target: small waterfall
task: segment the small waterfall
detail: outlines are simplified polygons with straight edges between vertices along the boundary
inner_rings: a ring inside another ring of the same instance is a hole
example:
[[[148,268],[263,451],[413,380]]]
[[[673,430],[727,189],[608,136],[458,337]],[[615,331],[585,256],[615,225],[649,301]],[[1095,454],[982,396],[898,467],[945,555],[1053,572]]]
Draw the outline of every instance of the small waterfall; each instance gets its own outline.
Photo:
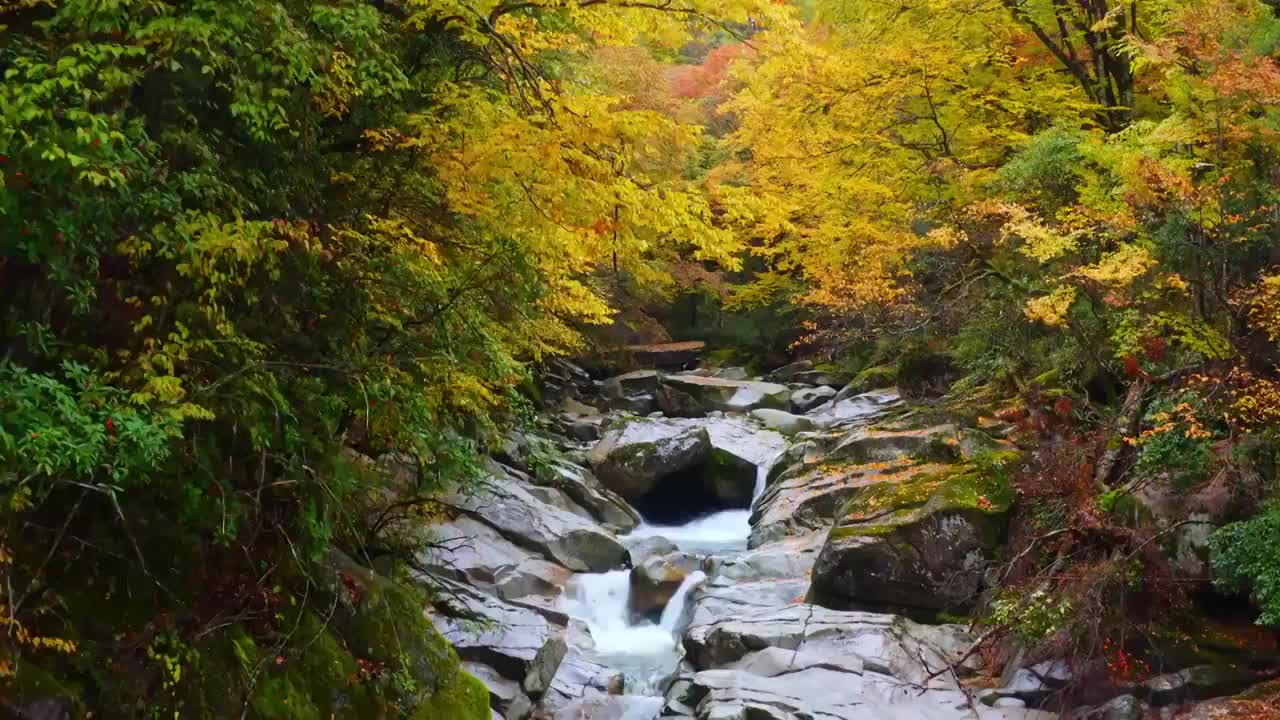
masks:
[[[768,477],[772,469],[782,457],[784,453],[779,453],[772,458],[756,466],[756,476],[754,489],[752,499],[753,508],[755,504],[764,493],[766,489]]]
[[[696,571],[686,577],[664,609],[660,619],[660,627],[669,632],[674,633],[686,608],[688,594],[707,578],[704,572]]]

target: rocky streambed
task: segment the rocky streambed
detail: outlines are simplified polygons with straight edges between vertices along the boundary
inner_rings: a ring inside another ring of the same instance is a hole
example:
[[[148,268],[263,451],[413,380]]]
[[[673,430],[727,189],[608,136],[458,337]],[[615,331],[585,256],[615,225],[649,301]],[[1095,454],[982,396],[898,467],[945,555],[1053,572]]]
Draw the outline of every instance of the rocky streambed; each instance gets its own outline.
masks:
[[[1007,687],[975,689],[974,634],[964,625],[936,622],[942,616],[967,612],[985,589],[1012,503],[1004,466],[1017,458],[997,428],[928,424],[905,407],[891,388],[864,393],[833,387],[839,380],[800,370],[761,381],[737,371],[668,375],[644,370],[598,382],[568,363],[561,365],[559,408],[547,430],[513,437],[480,490],[446,499],[450,518],[432,527],[435,546],[420,562],[436,589],[429,617],[456,648],[466,668],[488,686],[495,719],[651,720],[661,717],[707,720],[1022,719],[1057,717],[1036,707],[1057,680],[1052,663],[1009,673]],[[1096,717],[1136,717],[1121,705],[1099,709]],[[1141,688],[1130,699],[1141,713]]]

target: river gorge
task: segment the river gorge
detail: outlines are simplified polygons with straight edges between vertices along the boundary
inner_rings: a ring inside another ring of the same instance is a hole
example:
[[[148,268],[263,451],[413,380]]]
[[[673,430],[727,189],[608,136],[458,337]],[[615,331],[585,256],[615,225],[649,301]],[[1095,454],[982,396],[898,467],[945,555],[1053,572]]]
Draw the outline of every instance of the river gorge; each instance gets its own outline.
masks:
[[[491,464],[492,483],[448,499],[450,518],[432,528],[435,546],[422,561],[436,597],[429,614],[472,673],[487,684],[495,719],[653,720],[660,717],[718,720],[1048,719],[1054,691],[1070,680],[1065,666],[1050,659],[1009,666],[1001,676],[984,673],[974,649],[982,631],[964,618],[989,593],[1013,498],[1006,477],[1018,455],[1000,422],[983,417],[969,424],[938,418],[901,400],[894,389],[845,388],[802,367],[751,380],[737,369],[666,374],[646,369],[600,381],[564,362],[545,424],[513,437]],[[1195,699],[1216,681],[1195,668],[1173,668],[1098,708],[1090,718],[1139,718],[1144,708]]]

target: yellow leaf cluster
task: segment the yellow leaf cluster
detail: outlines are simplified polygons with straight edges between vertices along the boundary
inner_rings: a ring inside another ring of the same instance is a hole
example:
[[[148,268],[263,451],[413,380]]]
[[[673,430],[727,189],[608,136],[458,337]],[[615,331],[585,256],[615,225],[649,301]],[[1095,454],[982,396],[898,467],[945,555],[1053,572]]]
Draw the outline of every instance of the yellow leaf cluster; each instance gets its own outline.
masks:
[[[1051,327],[1061,327],[1066,321],[1068,312],[1077,295],[1077,291],[1075,287],[1068,285],[1062,285],[1052,290],[1049,294],[1030,299],[1025,304],[1024,313],[1027,318],[1034,322],[1039,322]]]

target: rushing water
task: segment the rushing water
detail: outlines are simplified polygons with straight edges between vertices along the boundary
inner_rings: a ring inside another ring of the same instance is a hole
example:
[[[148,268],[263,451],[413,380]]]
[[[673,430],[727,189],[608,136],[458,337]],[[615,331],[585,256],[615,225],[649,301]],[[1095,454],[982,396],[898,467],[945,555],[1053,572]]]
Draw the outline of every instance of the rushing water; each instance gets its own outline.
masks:
[[[594,643],[591,654],[596,660],[626,675],[627,694],[658,695],[678,664],[681,652],[678,640],[681,620],[691,594],[707,577],[698,570],[686,577],[663,611],[659,623],[643,620],[632,624],[629,611],[630,571],[620,570],[604,573],[576,575],[569,583],[560,603],[564,612],[587,623]],[[684,552],[699,555],[720,554],[745,550],[750,530],[750,510],[731,510],[714,513],[679,526],[641,526],[624,538],[624,542],[658,536],[668,539]],[[753,501],[761,495],[775,459],[757,467]]]

